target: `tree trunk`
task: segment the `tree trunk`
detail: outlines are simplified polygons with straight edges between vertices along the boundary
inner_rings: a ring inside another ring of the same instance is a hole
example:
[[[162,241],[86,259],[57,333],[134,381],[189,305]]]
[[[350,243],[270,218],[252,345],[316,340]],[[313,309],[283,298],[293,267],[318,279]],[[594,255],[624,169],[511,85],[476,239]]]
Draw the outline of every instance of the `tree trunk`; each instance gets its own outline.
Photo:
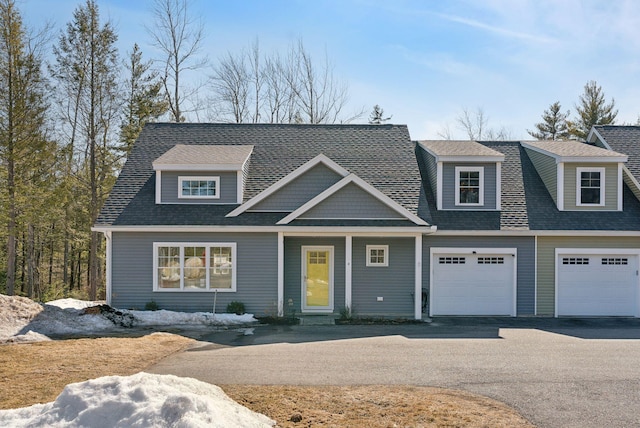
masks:
[[[35,284],[35,234],[33,225],[29,223],[28,227],[27,246],[27,297],[33,298],[34,294]]]

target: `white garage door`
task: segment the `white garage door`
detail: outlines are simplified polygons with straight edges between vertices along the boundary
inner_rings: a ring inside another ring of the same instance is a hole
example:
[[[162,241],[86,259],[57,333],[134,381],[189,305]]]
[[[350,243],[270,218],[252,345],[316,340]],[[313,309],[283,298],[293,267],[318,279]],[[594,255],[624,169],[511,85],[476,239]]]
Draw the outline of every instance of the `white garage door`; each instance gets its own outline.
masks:
[[[557,264],[557,314],[568,316],[638,316],[638,255],[610,254],[572,254],[566,253],[558,255]]]
[[[516,250],[512,249],[509,253],[479,253],[475,254],[447,253],[433,253],[432,260],[432,268],[430,310],[431,315],[506,315],[515,316],[515,276]]]

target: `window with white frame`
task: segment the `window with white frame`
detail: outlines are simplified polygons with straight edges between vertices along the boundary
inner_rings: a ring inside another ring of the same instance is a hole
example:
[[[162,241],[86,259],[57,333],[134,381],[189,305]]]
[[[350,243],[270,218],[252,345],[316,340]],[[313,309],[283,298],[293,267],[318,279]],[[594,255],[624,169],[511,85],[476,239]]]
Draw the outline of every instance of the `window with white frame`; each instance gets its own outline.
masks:
[[[604,195],[605,173],[605,168],[577,168],[576,171],[577,176],[576,181],[577,186],[576,193],[576,206],[603,206],[605,203]]]
[[[387,267],[388,265],[389,249],[388,245],[366,245],[366,267]]]
[[[455,186],[455,205],[466,206],[480,206],[484,204],[484,167],[456,167],[455,170],[456,179]]]
[[[203,177],[187,176],[178,176],[178,197],[186,199],[218,199],[220,196],[220,177],[214,176]]]
[[[236,291],[236,272],[235,263],[236,243],[154,243],[154,291]]]

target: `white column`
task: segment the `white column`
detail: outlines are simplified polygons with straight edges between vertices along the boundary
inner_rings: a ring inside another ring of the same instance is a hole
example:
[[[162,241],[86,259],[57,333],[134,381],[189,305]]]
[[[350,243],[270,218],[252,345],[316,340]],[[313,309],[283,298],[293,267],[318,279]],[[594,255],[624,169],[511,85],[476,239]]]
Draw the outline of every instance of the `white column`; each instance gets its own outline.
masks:
[[[108,305],[111,305],[112,295],[112,231],[105,231],[104,234],[106,241],[106,245],[105,254],[106,258],[105,275],[106,301]]]
[[[422,320],[422,234],[417,234],[415,237],[415,286],[414,293],[415,297],[414,302],[414,310],[415,320]]]
[[[353,310],[352,305],[352,235],[346,235],[345,238],[345,307],[349,309],[350,313]]]
[[[277,306],[278,316],[280,317],[284,316],[284,232],[278,232],[278,249],[277,286]]]

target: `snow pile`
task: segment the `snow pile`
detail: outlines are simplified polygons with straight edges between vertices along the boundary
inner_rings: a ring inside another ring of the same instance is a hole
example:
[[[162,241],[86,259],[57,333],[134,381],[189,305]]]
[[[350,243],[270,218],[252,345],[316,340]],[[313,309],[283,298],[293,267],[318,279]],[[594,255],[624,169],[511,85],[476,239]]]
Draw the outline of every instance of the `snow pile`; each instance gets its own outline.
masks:
[[[175,326],[188,327],[244,325],[258,321],[252,315],[216,314],[202,312],[194,313],[183,313],[164,310],[154,311],[134,311],[113,309],[105,305],[98,307],[94,306],[104,302],[92,302],[73,299],[61,299],[41,305],[27,298],[16,296],[0,295],[0,342],[29,342],[47,340],[49,336],[94,334],[107,333],[123,327],[158,327]]]
[[[181,378],[169,375],[156,375],[140,373],[129,377],[111,376],[68,385],[54,402],[13,410],[0,410],[0,426],[23,427],[39,426],[58,427],[91,427],[96,428],[141,426],[166,427],[223,427],[234,428],[271,427],[275,425],[274,421],[263,415],[252,411],[231,400],[219,387],[189,378]]]

